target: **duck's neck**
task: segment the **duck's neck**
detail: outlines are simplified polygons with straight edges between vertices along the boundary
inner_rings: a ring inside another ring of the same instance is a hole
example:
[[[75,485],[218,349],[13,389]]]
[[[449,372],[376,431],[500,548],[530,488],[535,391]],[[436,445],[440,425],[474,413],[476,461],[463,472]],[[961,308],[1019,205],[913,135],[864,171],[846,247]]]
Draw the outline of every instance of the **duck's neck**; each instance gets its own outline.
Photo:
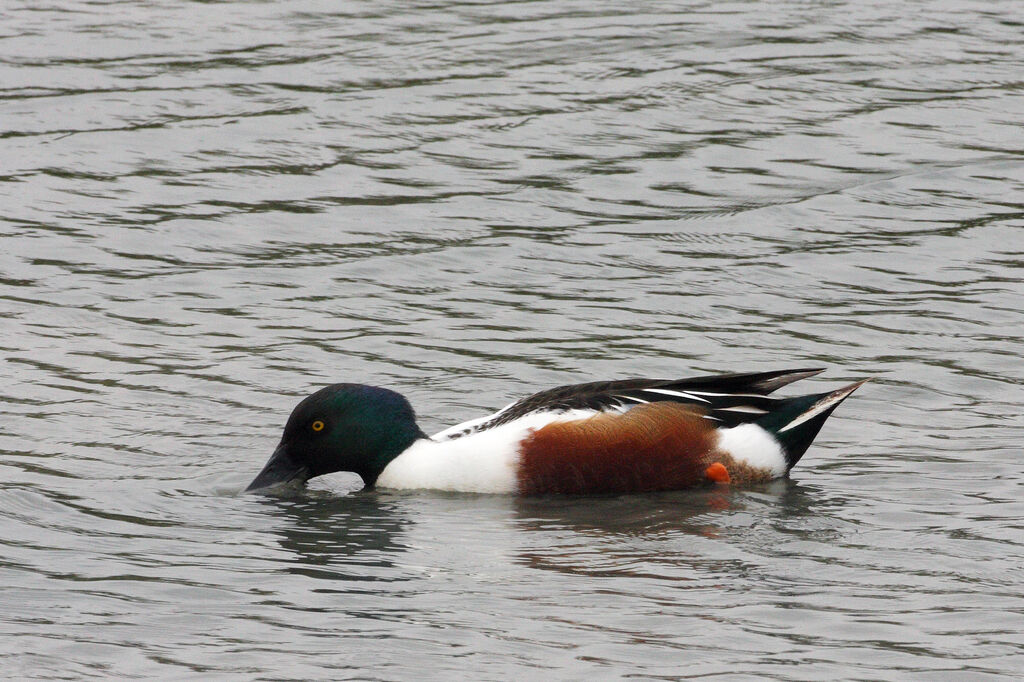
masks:
[[[405,452],[417,442],[423,440],[429,440],[428,436],[421,430],[417,426],[414,432],[395,433],[386,446],[378,450],[374,456],[369,458],[358,467],[355,471],[362,479],[365,489],[372,489],[380,475],[391,462]]]

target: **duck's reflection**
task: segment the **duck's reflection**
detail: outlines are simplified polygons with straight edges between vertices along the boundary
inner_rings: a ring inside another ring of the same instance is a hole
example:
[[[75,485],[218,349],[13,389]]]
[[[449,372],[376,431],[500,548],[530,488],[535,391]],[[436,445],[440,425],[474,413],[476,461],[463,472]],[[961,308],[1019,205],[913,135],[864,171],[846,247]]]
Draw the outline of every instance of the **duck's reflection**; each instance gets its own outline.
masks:
[[[711,561],[723,565],[736,560],[727,549],[734,541],[748,551],[770,554],[782,535],[789,537],[803,533],[818,536],[834,524],[826,509],[842,502],[813,487],[783,479],[752,488],[711,487],[707,489],[614,497],[546,497],[515,500],[516,525],[531,535],[519,555],[520,563],[536,569],[591,576],[625,575],[663,577],[679,568],[693,568]]]
[[[294,557],[286,569],[291,573],[319,579],[353,581],[378,581],[395,579],[394,558],[408,548],[401,541],[411,523],[395,502],[373,493],[353,492],[341,493],[316,490],[309,490],[291,496],[265,497],[259,499],[279,521],[274,531],[279,535],[278,543]]]
[[[746,571],[735,547],[760,556],[772,555],[776,544],[795,539],[826,541],[844,525],[831,511],[845,503],[824,490],[785,479],[752,488],[712,487],[708,489],[610,497],[574,497],[560,496],[525,498],[452,494],[367,492],[307,489],[289,497],[264,497],[259,500],[277,518],[273,530],[281,547],[291,555],[286,571],[322,580],[361,581],[393,581],[409,578],[407,551],[418,552],[417,562],[443,567],[465,559],[463,545],[471,535],[471,543],[493,543],[497,548],[513,546],[513,561],[531,568],[584,575],[676,576],[679,580],[686,571],[716,562],[723,569],[734,562],[733,573]]]
[[[653,534],[676,530],[701,533],[715,532],[717,525],[727,512],[738,512],[754,506],[772,517],[789,517],[811,513],[822,501],[821,491],[788,479],[779,479],[756,487],[740,488],[717,486],[703,489],[632,495],[599,497],[595,496],[555,496],[516,498],[515,509],[519,526],[527,530],[564,529],[582,533],[624,535]]]

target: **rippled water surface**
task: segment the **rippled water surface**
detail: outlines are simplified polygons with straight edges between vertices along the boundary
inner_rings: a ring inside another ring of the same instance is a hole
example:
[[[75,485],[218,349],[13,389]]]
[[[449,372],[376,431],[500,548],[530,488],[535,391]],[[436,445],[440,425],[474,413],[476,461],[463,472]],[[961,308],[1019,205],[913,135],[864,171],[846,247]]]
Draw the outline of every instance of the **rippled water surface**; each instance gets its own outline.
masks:
[[[23,677],[231,677],[289,679],[680,679],[1010,679],[1024,672],[1024,314],[1024,8],[1017,2],[520,2],[516,3],[166,2],[7,2],[0,5],[0,652],[5,674]],[[429,432],[545,387],[600,378],[794,368],[829,367],[806,388],[821,391],[863,377],[875,377],[835,414],[790,479],[754,489],[581,499],[360,492],[355,477],[334,474],[292,498],[239,495],[270,454],[292,404],[315,387],[342,380],[385,385],[408,395]]]

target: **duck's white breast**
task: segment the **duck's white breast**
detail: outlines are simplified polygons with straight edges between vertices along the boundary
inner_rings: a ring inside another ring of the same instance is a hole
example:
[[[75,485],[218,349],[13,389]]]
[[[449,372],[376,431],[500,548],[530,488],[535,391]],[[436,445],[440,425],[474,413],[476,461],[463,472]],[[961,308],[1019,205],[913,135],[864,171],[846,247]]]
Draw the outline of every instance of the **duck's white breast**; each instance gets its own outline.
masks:
[[[416,442],[387,465],[376,481],[376,487],[395,489],[431,489],[449,491],[484,493],[514,493],[518,491],[518,467],[520,459],[520,443],[529,432],[552,422],[584,418],[595,414],[593,410],[572,410],[567,412],[531,414],[509,423],[478,433],[450,440],[438,441],[423,439]]]

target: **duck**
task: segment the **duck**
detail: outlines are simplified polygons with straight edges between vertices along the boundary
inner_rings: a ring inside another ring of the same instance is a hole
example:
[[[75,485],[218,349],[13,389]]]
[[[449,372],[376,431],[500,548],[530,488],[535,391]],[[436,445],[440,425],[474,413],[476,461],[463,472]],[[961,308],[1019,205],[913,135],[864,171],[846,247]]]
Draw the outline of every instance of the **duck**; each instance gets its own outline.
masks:
[[[314,477],[336,472],[354,472],[368,489],[426,490],[532,496],[555,494],[621,494],[676,490],[715,485],[746,485],[784,477],[797,464],[835,408],[868,379],[829,392],[787,397],[771,396],[778,388],[821,373],[824,369],[797,369],[767,372],[715,374],[681,379],[626,379],[575,384],[544,390],[511,403],[496,412],[455,425],[428,437],[419,427],[410,401],[391,389],[355,383],[338,383],[321,388],[298,403],[287,420],[281,440],[246,492],[277,490],[284,486],[301,486]]]

